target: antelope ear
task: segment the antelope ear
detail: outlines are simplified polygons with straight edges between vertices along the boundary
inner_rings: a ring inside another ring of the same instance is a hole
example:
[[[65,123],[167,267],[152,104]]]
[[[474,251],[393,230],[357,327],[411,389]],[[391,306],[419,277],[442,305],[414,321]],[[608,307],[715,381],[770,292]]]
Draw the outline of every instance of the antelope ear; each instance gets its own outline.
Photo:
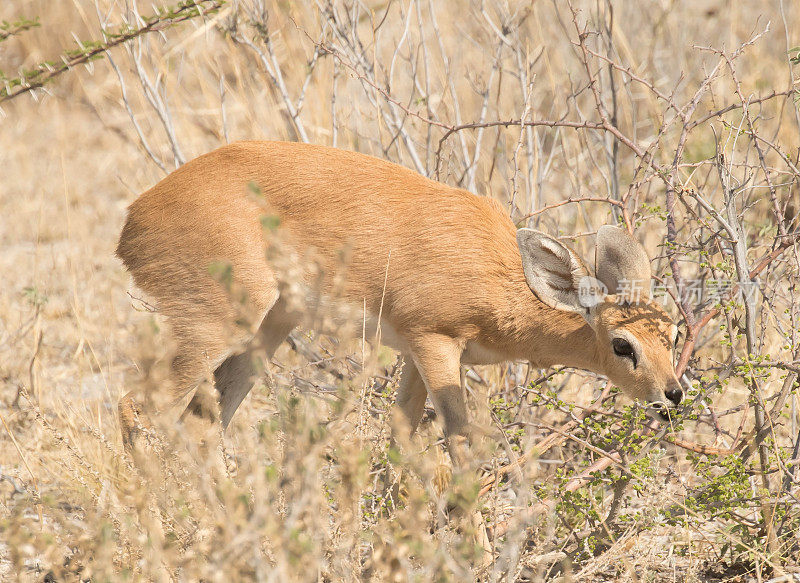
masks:
[[[592,308],[597,302],[595,297],[586,298],[585,294],[593,292],[595,279],[591,278],[585,264],[574,251],[556,239],[533,229],[522,228],[517,230],[517,239],[526,281],[530,288],[542,302],[553,308],[578,313],[591,322],[593,315]]]
[[[605,285],[611,294],[620,293],[624,291],[633,292],[638,296],[649,298],[651,274],[650,261],[643,247],[624,229],[609,225],[599,227],[596,240],[595,257],[597,278]]]

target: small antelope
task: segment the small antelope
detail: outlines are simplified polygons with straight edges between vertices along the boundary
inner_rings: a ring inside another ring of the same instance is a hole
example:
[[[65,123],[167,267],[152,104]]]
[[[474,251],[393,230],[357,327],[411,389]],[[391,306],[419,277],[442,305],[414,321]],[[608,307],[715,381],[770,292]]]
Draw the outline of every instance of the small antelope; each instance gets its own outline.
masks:
[[[461,365],[526,360],[538,368],[559,364],[603,374],[630,396],[645,401],[665,417],[669,400],[677,406],[683,395],[672,366],[676,327],[665,311],[649,298],[650,262],[643,248],[625,231],[608,225],[598,229],[596,246],[596,277],[608,289],[608,295],[582,297],[590,272],[575,252],[557,239],[532,229],[516,229],[500,203],[423,177],[403,167],[359,153],[299,143],[247,141],[226,146],[186,163],[132,203],[116,250],[138,287],[151,296],[168,320],[177,343],[169,386],[161,391],[162,402],[174,403],[194,389],[211,370],[219,402],[210,404],[197,392],[183,415],[217,418],[225,428],[255,381],[254,350],[263,350],[268,359],[302,319],[304,311],[286,298],[283,278],[267,258],[270,242],[261,221],[266,209],[280,220],[282,247],[297,258],[314,257],[320,267],[322,292],[367,310],[380,324],[385,341],[405,356],[396,402],[412,433],[420,422],[428,395],[443,422],[453,462],[464,464],[469,426],[460,377]],[[257,324],[245,330],[238,324],[237,301],[209,268],[224,261]],[[121,422],[127,446],[134,437],[141,404],[131,392],[120,401]],[[638,284],[644,295],[639,302],[621,302],[616,294],[623,280]]]

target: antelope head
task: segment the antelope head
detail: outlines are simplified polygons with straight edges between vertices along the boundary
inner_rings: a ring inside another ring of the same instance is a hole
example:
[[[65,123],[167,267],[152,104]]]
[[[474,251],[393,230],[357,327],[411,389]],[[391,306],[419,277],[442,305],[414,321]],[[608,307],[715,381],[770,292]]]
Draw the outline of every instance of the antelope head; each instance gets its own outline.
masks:
[[[631,397],[645,402],[663,418],[667,419],[669,405],[677,406],[681,401],[683,394],[673,366],[677,328],[668,314],[650,296],[651,271],[649,259],[643,247],[624,230],[613,226],[603,226],[598,231],[595,251],[596,277],[592,277],[586,266],[574,250],[552,237],[532,229],[518,229],[517,236],[526,280],[530,288],[542,302],[555,309],[579,314],[591,328],[595,343],[592,352],[593,370],[606,376],[625,393]]]

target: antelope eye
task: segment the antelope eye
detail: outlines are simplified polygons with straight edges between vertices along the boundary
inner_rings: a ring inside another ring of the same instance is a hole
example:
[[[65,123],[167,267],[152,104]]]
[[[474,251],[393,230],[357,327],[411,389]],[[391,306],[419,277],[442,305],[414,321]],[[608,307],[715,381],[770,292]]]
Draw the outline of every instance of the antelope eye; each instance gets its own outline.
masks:
[[[615,354],[620,357],[630,358],[633,363],[634,369],[637,365],[637,359],[632,345],[626,340],[622,338],[614,338],[612,341],[612,346]]]

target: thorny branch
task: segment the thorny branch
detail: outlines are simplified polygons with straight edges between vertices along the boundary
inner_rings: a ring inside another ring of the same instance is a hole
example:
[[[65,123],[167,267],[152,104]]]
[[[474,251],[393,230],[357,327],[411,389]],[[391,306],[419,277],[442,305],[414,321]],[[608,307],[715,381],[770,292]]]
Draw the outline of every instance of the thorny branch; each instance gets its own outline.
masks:
[[[101,57],[109,50],[150,33],[164,30],[174,25],[215,11],[222,7],[225,0],[192,0],[181,2],[172,8],[142,19],[142,24],[138,27],[127,26],[117,31],[103,31],[104,42],[81,42],[78,49],[67,51],[55,61],[50,61],[40,64],[32,70],[24,72],[20,77],[10,79],[0,76],[3,85],[0,89],[0,104],[37,89],[77,66]]]

